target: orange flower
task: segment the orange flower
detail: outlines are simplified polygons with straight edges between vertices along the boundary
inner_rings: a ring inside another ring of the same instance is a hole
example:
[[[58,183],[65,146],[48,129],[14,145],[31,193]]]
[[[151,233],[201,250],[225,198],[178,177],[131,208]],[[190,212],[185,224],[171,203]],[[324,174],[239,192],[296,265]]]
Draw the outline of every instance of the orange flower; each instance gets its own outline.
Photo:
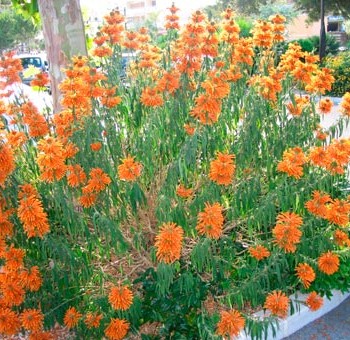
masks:
[[[28,125],[29,131],[29,135],[32,137],[40,137],[44,136],[49,132],[49,128],[44,116],[40,113],[39,112],[37,108],[33,103],[29,102],[22,105],[21,108],[23,115],[23,122]]]
[[[41,238],[50,231],[48,220],[48,216],[44,210],[41,201],[33,194],[29,195],[25,195],[23,188],[26,186],[22,186],[19,195],[21,197],[17,211],[18,216],[23,225],[24,230],[29,238],[37,236]]]
[[[302,165],[306,163],[307,159],[300,147],[294,147],[296,148],[289,149],[283,152],[283,159],[282,161],[278,163],[277,168],[278,171],[287,173],[288,176],[291,176],[297,179],[301,179],[300,178],[303,174],[303,170]]]
[[[331,197],[327,194],[323,194],[315,189],[312,194],[312,200],[306,201],[305,206],[309,212],[319,217],[325,218],[327,214],[327,208],[326,204],[330,202],[331,201]]]
[[[163,101],[162,97],[158,94],[156,89],[153,89],[149,87],[147,87],[142,91],[141,98],[141,103],[146,106],[153,107],[163,106]]]
[[[331,202],[328,206],[327,212],[325,218],[330,222],[340,226],[345,226],[349,223],[350,203],[346,200],[345,200],[336,199],[331,201]]]
[[[348,236],[348,234],[341,230],[337,229],[334,233],[334,237],[335,243],[339,246],[350,246],[350,240]]]
[[[288,313],[289,298],[282,292],[278,290],[270,293],[267,297],[264,306],[264,308],[270,310],[272,314],[277,316],[280,318],[286,318]]]
[[[76,165],[68,165],[67,168],[67,175],[66,173],[68,185],[72,187],[76,187],[80,185],[85,183],[86,179],[86,175],[83,169],[79,164],[74,164]]]
[[[315,291],[314,291],[310,293],[306,299],[305,303],[309,308],[312,311],[316,311],[323,306],[323,298],[318,295]]]
[[[224,219],[222,212],[224,208],[217,202],[211,205],[207,202],[205,206],[204,212],[200,212],[198,215],[198,222],[196,228],[199,234],[204,235],[210,238],[217,239],[221,236],[223,227]]]
[[[319,108],[318,106],[319,111],[323,114],[327,114],[330,113],[333,106],[333,102],[328,98],[324,98],[326,99],[321,99],[319,103]]]
[[[122,340],[127,334],[129,330],[130,325],[129,324],[126,320],[122,319],[115,318],[111,320],[109,324],[105,330],[105,334],[108,339],[115,340]]]
[[[172,263],[180,258],[181,254],[181,249],[183,237],[184,232],[182,228],[174,223],[164,223],[161,227],[159,233],[156,237],[155,247],[157,248],[157,259],[166,263]]]
[[[341,109],[341,113],[344,115],[349,117],[350,115],[350,92],[346,92],[343,97],[342,100],[341,105],[340,103]]]
[[[79,198],[79,202],[84,208],[88,208],[94,205],[97,199],[97,197],[96,193],[91,192],[89,188],[88,187],[84,187],[82,190],[83,195]]]
[[[44,72],[39,72],[41,73],[36,74],[34,78],[31,82],[30,85],[34,87],[36,86],[40,88],[45,88],[50,82],[49,78],[48,73]]]
[[[231,154],[227,154],[219,152],[217,159],[210,163],[210,173],[209,175],[210,179],[220,185],[231,185],[232,181],[235,171],[235,166],[234,161],[235,155]]]
[[[79,320],[82,316],[82,314],[77,311],[75,307],[70,307],[66,312],[64,318],[64,322],[65,326],[69,329],[73,328],[78,325]]]
[[[0,162],[1,166],[0,171],[0,186],[3,186],[7,177],[14,171],[15,167],[14,157],[12,149],[7,144],[1,143],[0,144]]]
[[[86,187],[88,191],[94,192],[98,192],[103,191],[106,187],[108,185],[112,182],[109,176],[100,168],[92,168],[90,172],[90,178],[88,182]]]
[[[1,308],[0,306],[0,334],[8,335],[9,336],[14,335],[19,331],[20,325],[19,319],[17,314],[9,308]]]
[[[14,148],[18,148],[20,147],[26,142],[27,138],[24,132],[19,131],[15,131],[11,130],[12,131],[9,131],[6,137],[10,146]]]
[[[296,244],[298,244],[303,233],[299,229],[302,223],[302,219],[298,214],[292,213],[286,212],[288,213],[282,213],[278,215],[277,220],[277,225],[273,228],[272,232],[275,238],[275,243],[286,252],[291,252],[291,253],[295,252],[296,248]]]
[[[134,157],[128,157],[122,160],[122,164],[118,166],[118,173],[121,180],[130,181],[134,181],[141,175],[142,165],[139,163],[134,161]]]
[[[6,271],[16,271],[24,267],[24,263],[23,259],[25,255],[25,250],[17,248],[16,248],[12,245],[6,252],[4,257],[5,261],[5,267]]]
[[[34,332],[37,331],[41,330],[43,327],[44,316],[40,310],[34,309],[26,309],[21,313],[20,318],[20,320],[22,325],[26,330]]]
[[[85,319],[84,321],[88,329],[97,328],[99,327],[101,319],[103,318],[102,314],[92,313],[93,312],[88,312],[86,315]]]
[[[2,294],[2,298],[1,301],[3,306],[11,307],[12,306],[18,306],[22,304],[24,300],[25,295],[25,291],[20,280],[20,278],[17,272],[9,272],[1,276],[0,285],[0,290]]]
[[[303,285],[305,288],[309,288],[310,284],[315,280],[316,276],[314,271],[312,267],[309,265],[305,263],[299,263],[296,268],[296,270],[298,278],[302,281]]]
[[[26,270],[22,271],[20,277],[24,287],[29,290],[29,291],[34,292],[39,290],[42,284],[42,279],[38,266],[32,266],[29,271]]]
[[[328,275],[331,275],[338,271],[340,262],[338,255],[335,254],[330,251],[327,252],[322,254],[318,259],[318,266],[320,270],[320,271]]]
[[[270,256],[270,252],[266,247],[259,245],[258,245],[254,247],[249,247],[248,250],[251,256],[255,258],[255,259],[259,261]]]
[[[193,195],[193,190],[189,188],[189,189],[186,188],[181,184],[177,186],[176,193],[179,197],[185,198],[189,198],[190,197]]]
[[[48,331],[44,332],[38,331],[40,332],[34,332],[30,334],[29,335],[29,340],[53,340],[55,339],[53,335],[49,332]]]
[[[113,308],[117,310],[125,310],[129,309],[131,305],[133,300],[133,296],[132,292],[128,287],[124,286],[121,286],[117,287],[112,287],[108,297],[108,299]]]
[[[96,152],[100,150],[102,146],[101,142],[94,142],[96,143],[91,143],[90,146],[91,150]]]
[[[229,311],[222,311],[220,320],[217,325],[217,329],[216,333],[219,335],[224,336],[228,335],[231,338],[238,335],[244,328],[245,324],[245,320],[241,313],[233,309]]]

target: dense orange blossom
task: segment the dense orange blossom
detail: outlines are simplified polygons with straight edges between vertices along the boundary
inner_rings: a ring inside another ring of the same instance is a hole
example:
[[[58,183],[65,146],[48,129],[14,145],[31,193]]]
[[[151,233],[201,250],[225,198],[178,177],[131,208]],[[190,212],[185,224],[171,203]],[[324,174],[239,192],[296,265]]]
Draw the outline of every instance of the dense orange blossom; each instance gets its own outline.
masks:
[[[278,163],[277,168],[278,171],[286,173],[287,175],[296,178],[294,179],[299,179],[302,177],[303,173],[303,168],[302,166],[307,162],[307,158],[300,147],[296,147],[287,150],[283,152],[283,160]]]
[[[272,232],[275,238],[274,243],[275,243],[286,252],[294,253],[296,249],[296,244],[300,243],[300,239],[302,235],[300,228],[303,222],[302,218],[298,215],[294,213],[286,212],[278,215],[277,220],[276,226],[273,228]]]
[[[134,161],[134,157],[128,157],[122,160],[122,164],[118,166],[118,171],[119,177],[121,180],[130,181],[135,181],[141,174],[142,169],[142,165],[138,162]]]
[[[312,192],[312,199],[306,202],[305,205],[308,211],[318,217],[325,218],[326,218],[328,210],[327,208],[327,204],[331,202],[332,199],[331,199],[330,195],[321,193],[320,191],[316,190]]]
[[[172,263],[175,261],[180,259],[184,231],[183,231],[182,227],[178,226],[174,223],[170,222],[171,223],[164,223],[161,227],[159,233],[156,237],[156,241],[155,243],[157,259],[166,263]]]
[[[210,164],[210,169],[209,178],[213,181],[220,185],[231,185],[235,171],[235,166],[234,162],[235,156],[234,154],[223,153],[219,152],[216,160],[212,161]]]
[[[270,256],[270,251],[265,247],[261,245],[256,245],[258,246],[253,246],[248,248],[248,250],[251,256],[255,258],[255,259],[259,261]]]
[[[265,301],[264,308],[270,310],[271,314],[275,315],[280,318],[286,318],[288,313],[289,302],[289,298],[282,292],[278,290],[270,293],[267,297]]]
[[[77,311],[75,307],[70,307],[66,312],[63,320],[66,327],[69,329],[76,327],[78,323],[82,316],[82,314]]]
[[[238,335],[244,328],[245,324],[245,320],[241,313],[236,310],[233,309],[229,311],[222,311],[220,316],[220,320],[217,325],[217,331],[216,331],[218,335],[224,336],[228,335],[231,338]]]
[[[315,280],[316,276],[316,275],[312,267],[309,265],[305,263],[299,263],[296,268],[297,277],[299,278],[305,288],[309,288],[310,284]]]
[[[224,218],[223,213],[223,207],[217,202],[211,204],[206,201],[204,211],[198,214],[198,220],[196,228],[199,234],[204,235],[210,238],[217,239],[222,235],[223,229]]]
[[[177,186],[176,190],[176,194],[180,197],[184,198],[188,198],[192,196],[193,194],[193,189],[184,187],[181,183],[180,185]]]
[[[117,310],[125,310],[129,309],[132,303],[133,299],[133,294],[131,290],[126,286],[115,286],[113,287],[112,287],[108,296],[108,300],[112,307]]]
[[[111,340],[122,340],[126,336],[128,332],[130,327],[129,322],[123,319],[113,318],[115,319],[111,319],[111,320],[104,332],[107,338]]]
[[[330,251],[327,252],[322,254],[318,259],[318,266],[320,271],[328,275],[331,275],[337,272],[339,268],[340,261],[338,255]]]
[[[41,330],[43,327],[44,316],[40,310],[34,309],[26,309],[21,313],[20,318],[20,320],[23,328],[29,331],[35,332]]]
[[[313,291],[307,297],[305,301],[306,305],[308,306],[311,311],[316,311],[323,306],[323,298]]]

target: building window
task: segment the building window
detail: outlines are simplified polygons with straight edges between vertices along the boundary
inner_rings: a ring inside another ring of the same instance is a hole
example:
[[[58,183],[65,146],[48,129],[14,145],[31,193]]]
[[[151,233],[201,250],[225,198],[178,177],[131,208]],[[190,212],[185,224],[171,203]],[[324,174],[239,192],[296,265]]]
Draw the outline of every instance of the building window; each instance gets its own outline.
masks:
[[[129,9],[134,9],[143,8],[145,7],[145,3],[143,1],[141,2],[137,2],[129,3],[128,6]]]

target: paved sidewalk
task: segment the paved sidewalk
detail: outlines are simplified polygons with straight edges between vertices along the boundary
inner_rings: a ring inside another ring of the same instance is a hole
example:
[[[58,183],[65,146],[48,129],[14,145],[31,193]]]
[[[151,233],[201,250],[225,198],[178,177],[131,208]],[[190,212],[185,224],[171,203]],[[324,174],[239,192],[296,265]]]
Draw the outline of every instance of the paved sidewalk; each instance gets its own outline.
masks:
[[[282,340],[350,340],[350,297],[349,297],[344,301],[337,307],[328,313],[289,336]]]

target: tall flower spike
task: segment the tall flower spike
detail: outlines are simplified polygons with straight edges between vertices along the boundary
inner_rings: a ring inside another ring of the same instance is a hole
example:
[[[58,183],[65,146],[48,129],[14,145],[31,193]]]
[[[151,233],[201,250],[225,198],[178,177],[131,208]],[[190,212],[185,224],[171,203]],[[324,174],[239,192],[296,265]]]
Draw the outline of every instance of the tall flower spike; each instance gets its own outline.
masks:
[[[166,263],[172,263],[177,260],[180,259],[183,236],[184,233],[182,228],[174,223],[166,223],[161,226],[159,234],[156,237],[155,246],[157,250],[156,254],[159,261],[162,261]]]

